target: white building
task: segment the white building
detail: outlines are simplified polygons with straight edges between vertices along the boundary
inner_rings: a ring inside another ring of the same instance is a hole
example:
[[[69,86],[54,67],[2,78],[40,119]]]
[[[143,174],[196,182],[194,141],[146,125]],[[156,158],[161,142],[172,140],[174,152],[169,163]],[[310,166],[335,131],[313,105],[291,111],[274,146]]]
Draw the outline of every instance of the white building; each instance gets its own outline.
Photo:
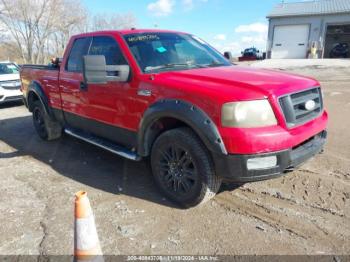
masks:
[[[284,58],[305,58],[309,56],[310,48],[313,45],[317,47],[317,56],[321,58],[328,58],[335,54],[335,46],[342,44],[341,52],[347,45],[350,49],[350,0],[321,0],[317,1],[313,1],[290,3],[283,3],[276,5],[272,11],[267,17],[269,20],[269,27],[267,49],[267,57],[279,59]],[[346,57],[350,57],[349,51]]]

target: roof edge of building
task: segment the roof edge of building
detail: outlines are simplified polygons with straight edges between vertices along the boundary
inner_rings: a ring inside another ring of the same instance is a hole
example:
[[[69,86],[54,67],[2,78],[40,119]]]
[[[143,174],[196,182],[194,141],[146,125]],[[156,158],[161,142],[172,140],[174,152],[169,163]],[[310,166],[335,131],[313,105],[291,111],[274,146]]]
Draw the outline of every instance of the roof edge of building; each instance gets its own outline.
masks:
[[[311,16],[334,15],[347,14],[350,14],[350,10],[348,11],[333,12],[317,13],[305,13],[301,14],[297,13],[293,14],[287,14],[271,15],[267,15],[266,18],[276,18],[293,17]]]

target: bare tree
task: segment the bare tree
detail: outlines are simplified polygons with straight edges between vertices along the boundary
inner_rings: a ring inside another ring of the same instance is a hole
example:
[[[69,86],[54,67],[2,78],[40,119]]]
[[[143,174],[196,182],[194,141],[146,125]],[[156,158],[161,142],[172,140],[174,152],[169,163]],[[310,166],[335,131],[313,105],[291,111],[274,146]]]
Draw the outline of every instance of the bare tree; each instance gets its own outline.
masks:
[[[0,21],[7,30],[9,36],[13,39],[24,62],[29,63],[44,63],[50,53],[57,53],[63,48],[57,48],[55,40],[66,40],[74,30],[78,28],[80,24],[86,23],[86,12],[79,0],[0,0]]]
[[[87,31],[88,19],[88,14],[85,8],[79,2],[75,1],[66,1],[65,5],[61,6],[62,10],[61,11],[61,15],[59,18],[60,21],[57,21],[56,31],[50,36],[48,47],[50,47],[51,53],[55,56],[62,56],[65,48],[67,44],[70,37],[74,34],[85,32]]]
[[[0,44],[0,61],[10,60],[11,61],[15,61],[18,63],[22,63],[24,62],[22,58],[21,60],[21,55],[22,54],[18,53],[18,49],[16,43],[11,41],[5,41],[1,43]]]
[[[91,28],[93,31],[104,30],[112,30],[125,29],[129,29],[133,27],[136,27],[137,21],[136,17],[131,13],[128,13],[124,14],[114,14],[106,15],[108,14],[101,15],[103,14],[95,15],[92,19],[91,24]]]
[[[47,63],[50,57],[63,55],[63,51],[71,35],[74,34],[88,31],[122,29],[134,27],[136,24],[136,17],[131,13],[124,14],[94,15],[90,20],[85,8],[79,0],[0,0],[0,44],[10,47],[14,54],[18,56],[17,60],[26,63],[33,63],[38,64],[43,63]],[[5,57],[8,51],[3,50]]]

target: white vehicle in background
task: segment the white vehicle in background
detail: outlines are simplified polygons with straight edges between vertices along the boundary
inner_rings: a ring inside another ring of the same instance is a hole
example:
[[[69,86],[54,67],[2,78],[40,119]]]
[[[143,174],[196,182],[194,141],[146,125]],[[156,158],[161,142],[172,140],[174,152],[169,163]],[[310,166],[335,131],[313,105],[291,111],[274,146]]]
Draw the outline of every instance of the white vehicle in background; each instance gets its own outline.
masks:
[[[20,91],[21,85],[19,73],[19,66],[16,64],[8,61],[6,62],[0,62],[0,104],[7,102],[14,101],[21,101],[23,96],[21,90]]]

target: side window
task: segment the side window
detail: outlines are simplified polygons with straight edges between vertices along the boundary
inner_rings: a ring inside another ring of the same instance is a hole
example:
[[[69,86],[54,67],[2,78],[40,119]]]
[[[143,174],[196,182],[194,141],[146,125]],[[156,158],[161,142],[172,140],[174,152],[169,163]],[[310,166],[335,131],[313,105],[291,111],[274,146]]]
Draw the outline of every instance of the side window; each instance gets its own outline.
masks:
[[[106,64],[109,65],[124,65],[128,64],[119,46],[116,41],[112,37],[104,36],[96,36],[98,37],[93,37],[92,43],[89,51],[89,55],[104,55],[106,59]]]
[[[75,40],[71,49],[66,66],[66,70],[72,72],[82,72],[83,60],[83,55],[87,55],[91,41],[91,37],[86,37],[88,38],[80,38]]]

